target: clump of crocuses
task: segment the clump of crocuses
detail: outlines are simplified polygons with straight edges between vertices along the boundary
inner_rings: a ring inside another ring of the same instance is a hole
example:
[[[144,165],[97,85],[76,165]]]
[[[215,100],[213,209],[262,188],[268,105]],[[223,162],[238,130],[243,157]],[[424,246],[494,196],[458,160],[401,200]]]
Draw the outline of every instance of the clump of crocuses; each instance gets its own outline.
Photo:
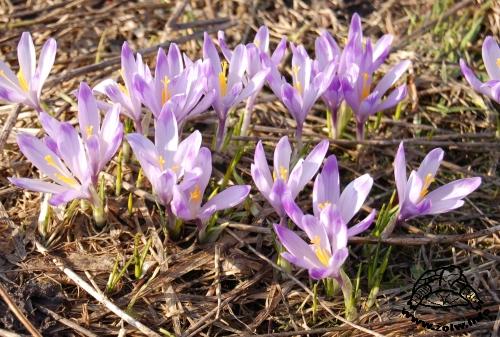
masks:
[[[47,40],[42,48],[37,66],[35,48],[30,33],[24,31],[18,45],[17,52],[19,64],[19,70],[17,75],[2,61],[0,61],[0,99],[15,103],[21,103],[41,112],[42,108],[40,99],[42,86],[47,78],[54,63],[57,46],[55,40],[51,38]]]
[[[18,135],[17,139],[20,150],[51,182],[39,179],[17,178],[9,178],[13,184],[20,187],[39,192],[53,193],[49,203],[55,206],[63,204],[75,199],[87,199],[92,206],[95,220],[98,225],[103,225],[105,221],[104,207],[103,202],[97,192],[98,178],[100,173],[115,154],[122,140],[123,127],[119,120],[119,105],[115,105],[107,112],[102,124],[96,101],[90,89],[87,84],[82,83],[78,93],[78,117],[80,129],[79,133],[69,122],[61,122],[44,112],[40,112],[40,119],[43,128],[47,134],[43,141],[33,136],[25,134]]]
[[[211,176],[212,164],[210,149],[201,146],[202,138],[200,131],[196,130],[181,142],[179,140],[177,121],[170,105],[164,105],[159,117],[155,122],[155,143],[151,142],[147,137],[139,133],[134,133],[127,135],[127,139],[140,163],[145,175],[151,183],[154,193],[159,203],[164,206],[168,217],[169,228],[174,234],[178,234],[179,229],[174,216],[185,221],[194,220],[199,230],[203,233],[208,220],[217,211],[236,206],[247,197],[250,187],[246,185],[233,186],[214,196],[202,206],[203,197]]]

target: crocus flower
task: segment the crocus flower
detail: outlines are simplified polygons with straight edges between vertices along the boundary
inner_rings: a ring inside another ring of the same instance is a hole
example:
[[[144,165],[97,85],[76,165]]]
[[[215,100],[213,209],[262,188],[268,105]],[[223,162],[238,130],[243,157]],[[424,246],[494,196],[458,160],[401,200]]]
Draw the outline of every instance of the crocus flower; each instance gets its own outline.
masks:
[[[332,211],[332,207],[328,206],[322,212],[323,216],[319,219],[313,216],[308,215],[304,217],[301,224],[302,228],[306,233],[310,242],[311,243],[307,243],[294,232],[283,225],[275,224],[274,229],[281,243],[288,251],[281,253],[282,257],[297,266],[308,270],[311,278],[315,279],[334,278],[340,281],[340,269],[342,265],[348,257],[347,240],[347,226],[338,220],[334,225],[325,222],[329,216],[333,216]]]
[[[47,144],[35,137],[27,134],[18,134],[17,141],[21,152],[44,174],[53,182],[38,179],[20,178],[9,178],[10,182],[19,187],[34,191],[54,194],[48,202],[52,205],[57,206],[68,202],[74,199],[88,199],[95,206],[100,203],[95,187],[92,183],[91,178],[90,164],[82,141],[73,127],[68,123],[61,123],[57,125],[58,138],[53,140],[56,141],[57,153],[48,147]]]
[[[202,139],[200,132],[196,130],[179,144],[177,123],[173,112],[166,104],[156,121],[155,130],[155,142],[154,144],[142,134],[136,133],[128,134],[126,137],[146,176],[152,185],[153,191],[157,196],[161,204],[168,207],[172,199],[173,189],[174,185],[183,177],[185,171],[192,169],[198,154],[201,144]]]
[[[487,36],[482,47],[482,56],[485,67],[490,79],[488,82],[483,83],[479,80],[471,69],[467,65],[463,59],[460,59],[460,65],[463,75],[474,90],[487,96],[498,103],[500,103],[500,47],[492,36]]]
[[[253,42],[246,45],[248,61],[247,69],[247,73],[250,78],[254,77],[259,72],[267,69],[267,66],[264,57],[269,57],[273,67],[278,67],[280,64],[286,50],[286,39],[284,36],[278,45],[270,56],[269,43],[269,31],[267,26],[261,26],[257,32]],[[256,88],[255,92],[248,97],[242,127],[242,134],[244,136],[250,124],[251,116],[256,98],[262,88]],[[218,41],[222,52],[226,60],[230,63],[233,53],[233,51],[227,47],[223,31],[218,31]],[[262,86],[265,84],[262,81]]]
[[[42,111],[40,100],[42,86],[47,78],[54,62],[57,47],[54,39],[48,39],[42,48],[39,61],[37,67],[35,48],[30,33],[24,32],[21,37],[17,50],[19,65],[19,70],[17,75],[2,61],[0,61],[0,99],[15,103],[22,103],[35,109],[39,112]]]
[[[358,139],[364,139],[364,125],[368,117],[382,111],[393,107],[406,97],[407,93],[406,85],[403,84],[395,89],[383,99],[387,92],[397,81],[412,63],[407,60],[401,62],[394,67],[380,80],[376,86],[372,89],[373,74],[387,57],[392,40],[392,36],[388,35],[384,35],[372,48],[372,42],[368,39],[363,47],[363,37],[362,33],[361,22],[358,15],[354,15],[352,20],[347,43],[339,66],[345,70],[341,81],[342,89],[346,101],[353,111],[356,119]]]
[[[81,135],[83,139],[85,149],[87,154],[89,177],[93,184],[97,186],[99,173],[102,171],[115,154],[121,143],[123,135],[123,126],[120,122],[119,118],[120,108],[119,104],[115,104],[110,108],[101,124],[101,120],[96,100],[92,94],[91,88],[84,82],[81,82],[78,94],[78,117]],[[61,134],[59,130],[63,123],[60,122],[43,111],[40,115],[41,123],[48,136],[45,140],[46,144],[56,153],[60,153],[59,146],[64,146],[64,142],[60,140]]]
[[[183,182],[175,186],[174,189],[172,204],[172,210],[175,215],[185,221],[193,220],[197,219],[197,225],[199,230],[203,230],[207,222],[214,213],[221,210],[234,207],[242,202],[247,196],[250,190],[250,185],[240,185],[232,186],[217,194],[202,205],[203,196],[208,185],[212,170],[212,161],[210,149],[203,147],[200,150],[194,166],[201,173],[194,178],[185,178]]]
[[[142,134],[142,119],[141,102],[138,94],[133,85],[133,78],[136,73],[143,78],[152,78],[148,67],[143,63],[141,54],[137,53],[135,58],[127,42],[124,42],[122,46],[121,57],[121,71],[120,73],[124,83],[124,85],[119,84],[115,81],[111,79],[107,79],[99,83],[94,89],[96,91],[107,95],[110,100],[115,103],[119,103],[121,106],[123,114],[132,119],[136,131]]]
[[[248,68],[248,59],[247,50],[244,45],[238,45],[232,54],[229,64],[225,61],[221,61],[216,48],[209,35],[206,32],[204,36],[203,54],[203,58],[210,61],[209,84],[215,91],[215,96],[212,105],[216,113],[219,120],[218,131],[216,141],[216,146],[220,151],[226,132],[226,123],[229,110],[242,101],[257,92],[262,86],[268,73],[267,69],[259,71],[253,76],[246,78],[244,75]]]
[[[296,137],[299,141],[302,136],[303,125],[307,115],[310,111],[313,105],[328,87],[331,81],[334,70],[334,66],[333,62],[320,72],[313,74],[313,60],[309,57],[305,48],[301,45],[297,47],[293,44],[290,44],[292,52],[292,85],[287,82],[285,78],[281,76],[277,68],[271,64],[269,65],[270,69],[270,73],[268,79],[269,84],[275,95],[281,100],[297,123]]]
[[[169,110],[173,111],[177,120],[178,125],[181,125],[188,116],[194,116],[207,110],[212,103],[214,92],[208,88],[207,80],[209,69],[208,62],[203,62],[199,60],[193,63],[186,56],[183,63],[183,58],[177,45],[173,43],[169,46],[168,55],[161,47],[158,51],[154,76],[153,78],[144,77],[139,74],[134,75],[134,86],[138,93],[140,98],[144,105],[148,107],[157,119],[166,104],[170,105]]]
[[[331,155],[327,159],[321,173],[316,177],[313,189],[313,211],[314,217],[318,218],[327,227],[327,233],[333,233],[333,227],[338,226],[338,223],[347,226],[352,219],[361,208],[367,197],[373,185],[373,179],[369,174],[365,174],[357,178],[347,185],[343,192],[340,194],[340,183],[338,165],[335,155]],[[287,214],[298,227],[304,230],[303,225],[304,221],[307,221],[304,214],[294,201],[294,197],[289,193],[285,193],[282,198],[283,205]],[[375,217],[376,211],[373,209],[367,217],[354,226],[348,229],[347,234],[350,237],[358,234],[366,230],[372,223]],[[329,212],[321,212],[328,207],[330,207]]]
[[[443,158],[444,152],[441,148],[436,148],[427,154],[417,171],[412,170],[408,180],[406,174],[406,163],[403,143],[401,142],[394,161],[394,170],[399,202],[399,220],[403,221],[417,216],[444,213],[462,206],[465,202],[461,200],[474,191],[481,183],[481,177],[459,179],[438,188],[429,193],[429,188],[433,181],[440,164]]]
[[[251,166],[251,174],[255,184],[261,193],[272,206],[282,219],[286,216],[282,203],[282,197],[288,190],[293,200],[317,172],[326,154],[329,144],[327,140],[320,141],[305,159],[300,158],[290,171],[290,162],[292,152],[288,137],[284,136],[280,140],[277,145],[274,154],[273,174],[269,169],[261,140],[257,144],[254,156],[254,162]]]

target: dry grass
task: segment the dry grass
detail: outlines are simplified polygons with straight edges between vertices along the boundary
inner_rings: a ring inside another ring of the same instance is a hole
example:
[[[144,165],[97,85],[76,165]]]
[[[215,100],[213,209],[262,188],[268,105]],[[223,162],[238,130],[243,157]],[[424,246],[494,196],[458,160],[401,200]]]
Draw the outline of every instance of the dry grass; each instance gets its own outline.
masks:
[[[483,180],[481,188],[470,196],[465,206],[450,214],[411,221],[409,227],[396,229],[395,238],[380,245],[384,249],[394,244],[375,307],[363,310],[369,290],[364,269],[359,280],[358,308],[361,314],[355,323],[380,334],[398,336],[441,336],[437,331],[418,329],[400,313],[409,297],[411,285],[423,270],[452,263],[461,266],[491,313],[499,311],[498,227],[500,218],[498,165],[500,144],[498,138],[498,108],[476,95],[459,74],[458,59],[463,56],[477,69],[482,67],[480,48],[485,35],[500,37],[500,2],[496,1],[347,1],[186,1],[184,8],[169,1],[29,1],[26,6],[19,1],[0,0],[0,53],[11,65],[17,65],[15,47],[21,31],[30,30],[38,47],[49,35],[59,42],[56,63],[43,97],[60,119],[75,121],[76,108],[72,92],[83,79],[93,85],[107,76],[118,77],[120,44],[126,39],[136,50],[142,49],[152,65],[156,45],[180,40],[181,49],[193,57],[200,57],[202,31],[225,29],[230,45],[251,40],[259,25],[268,24],[274,44],[283,35],[313,51],[315,37],[321,29],[329,29],[343,45],[350,15],[356,10],[363,16],[366,35],[375,38],[386,32],[396,34],[395,49],[383,69],[407,57],[414,62],[407,79],[411,97],[402,105],[401,119],[395,120],[393,110],[383,114],[379,127],[370,129],[367,140],[360,147],[354,139],[354,124],[348,125],[343,139],[331,142],[329,153],[335,153],[341,163],[341,175],[344,182],[369,171],[376,181],[365,208],[379,208],[390,199],[394,185],[391,162],[400,139],[407,139],[407,160],[415,167],[427,151],[439,145],[447,152],[437,181],[441,184],[461,177],[480,176]],[[108,180],[109,225],[96,232],[88,215],[81,211],[66,220],[53,219],[45,237],[36,226],[42,196],[13,188],[5,177],[38,175],[15,145],[15,134],[23,130],[41,134],[35,112],[22,110],[0,157],[0,282],[21,311],[44,336],[143,335],[84,292],[53,263],[55,257],[100,291],[104,291],[116,260],[121,268],[132,256],[137,234],[141,251],[151,239],[143,278],[135,279],[132,265],[114,289],[106,294],[111,301],[151,329],[183,336],[243,336],[263,333],[267,336],[318,335],[331,336],[366,335],[358,330],[333,318],[330,312],[343,316],[343,300],[340,294],[331,299],[322,299],[314,315],[311,295],[296,281],[312,287],[305,271],[294,270],[295,280],[277,270],[270,262],[277,259],[269,226],[278,219],[254,188],[249,202],[237,212],[222,214],[220,220],[232,223],[215,244],[199,244],[192,225],[185,228],[182,241],[169,241],[160,228],[158,210],[139,190],[134,196],[133,214],[127,214],[128,191],[115,198],[112,178]],[[253,119],[253,131],[244,140],[248,145],[235,170],[244,181],[251,184],[250,169],[256,139],[263,139],[270,152],[281,135],[292,135],[294,122],[279,102],[267,92],[261,94]],[[306,121],[304,133],[308,145],[327,135],[324,105],[318,104]],[[346,273],[355,279],[359,268],[367,268],[367,240],[359,239],[350,245],[351,255],[346,264]],[[234,141],[223,154],[215,156],[214,185],[221,179],[239,147]],[[0,328],[23,335],[27,332],[4,303],[0,301]],[[499,325],[494,313],[466,333],[472,336],[487,336],[498,333]],[[211,113],[187,126],[202,130],[205,146],[210,144],[216,120]],[[411,245],[410,234],[460,235],[461,241],[425,239]],[[134,186],[138,165],[126,165],[124,179]],[[3,125],[16,106],[0,106],[0,120]],[[452,321],[458,313],[450,312],[446,317],[429,314],[428,319]],[[309,208],[310,186],[299,198]],[[34,242],[47,246],[48,254],[41,254]],[[117,163],[113,161],[107,172],[114,175]],[[151,186],[144,181],[140,190],[149,191]],[[480,232],[480,237],[462,235]]]

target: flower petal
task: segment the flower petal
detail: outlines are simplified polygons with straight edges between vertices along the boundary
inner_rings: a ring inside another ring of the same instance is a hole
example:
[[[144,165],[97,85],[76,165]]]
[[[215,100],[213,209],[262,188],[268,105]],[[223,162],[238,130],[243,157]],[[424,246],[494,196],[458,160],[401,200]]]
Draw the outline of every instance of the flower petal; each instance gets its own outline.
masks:
[[[22,73],[27,84],[29,84],[35,73],[36,61],[36,57],[35,48],[33,43],[32,38],[29,32],[23,32],[17,48],[17,52],[20,70]]]
[[[208,208],[212,206],[215,206],[216,211],[234,207],[242,202],[248,195],[250,191],[250,185],[235,185],[237,186],[232,186],[217,194],[208,201],[205,204],[202,209]]]
[[[369,193],[372,187],[373,183],[373,178],[368,174],[366,174],[360,177],[349,183],[342,193],[339,199],[339,207],[342,218],[346,225],[359,210],[363,204]]]
[[[500,47],[492,36],[489,36],[485,38],[482,48],[482,54],[484,63],[489,76],[491,79],[500,80],[500,68],[498,64],[500,57]]]

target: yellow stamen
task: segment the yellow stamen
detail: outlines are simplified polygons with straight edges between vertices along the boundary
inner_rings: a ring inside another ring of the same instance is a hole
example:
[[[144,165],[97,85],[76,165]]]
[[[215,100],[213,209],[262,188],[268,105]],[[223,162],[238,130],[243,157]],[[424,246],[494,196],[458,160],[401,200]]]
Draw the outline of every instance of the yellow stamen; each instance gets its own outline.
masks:
[[[331,256],[329,252],[325,249],[321,247],[321,240],[319,236],[315,236],[311,241],[311,244],[315,246],[315,253],[317,257],[321,264],[325,265],[323,266],[328,266]]]
[[[288,175],[288,168],[287,170],[284,166],[280,166],[278,170],[279,172],[279,176],[282,180],[287,181]],[[273,179],[276,180],[277,180],[277,178],[276,171],[273,171]]]
[[[19,85],[23,91],[27,92],[29,89],[28,83],[27,82],[22,71],[23,70],[19,70],[18,74],[17,72],[17,76],[19,83]]]
[[[367,72],[363,73],[363,80],[362,93],[361,98],[364,99],[369,96],[370,92],[369,76]]]
[[[44,159],[48,165],[57,169],[57,170],[62,173],[54,173],[54,177],[69,185],[78,185],[78,182],[72,177],[67,176],[63,171],[55,162],[52,156],[47,154],[44,158]]]
[[[87,126],[87,127],[85,131],[87,136],[88,137],[92,136],[93,132],[93,127],[94,126],[91,125]]]
[[[419,196],[420,198],[421,199],[425,197],[428,193],[429,192],[428,189],[431,184],[434,180],[433,176],[429,172],[425,178],[423,186]]]
[[[121,92],[128,96],[129,96],[129,93],[127,87],[122,84],[118,84],[118,86]]]
[[[322,210],[326,208],[328,206],[332,204],[328,201],[327,201],[320,203],[318,206],[319,209]]]
[[[162,170],[164,169],[165,161],[164,157],[160,155],[158,158],[158,162],[160,166],[161,171]]]
[[[500,58],[497,58],[496,60],[496,64],[500,69]]]
[[[259,39],[255,39],[254,42],[255,45],[258,49],[260,46],[260,40]]]
[[[74,178],[63,175],[59,173],[55,173],[54,176],[65,183],[73,186],[78,185],[77,181]]]
[[[202,196],[201,195],[201,191],[199,185],[196,185],[193,191],[191,192],[190,193],[190,201],[194,202],[198,202],[200,201]]]
[[[303,90],[302,85],[298,78],[298,73],[300,69],[300,67],[298,66],[293,66],[292,68],[292,72],[294,79],[294,87],[301,95],[303,92]]]
[[[162,105],[164,105],[171,97],[171,95],[169,91],[168,86],[170,82],[170,79],[166,76],[165,76],[162,82],[163,83],[162,98],[161,96],[162,101]]]
[[[219,87],[221,95],[221,96],[225,96],[227,92],[227,76],[228,64],[226,61],[222,61],[222,70],[219,74],[218,76],[219,82]]]

